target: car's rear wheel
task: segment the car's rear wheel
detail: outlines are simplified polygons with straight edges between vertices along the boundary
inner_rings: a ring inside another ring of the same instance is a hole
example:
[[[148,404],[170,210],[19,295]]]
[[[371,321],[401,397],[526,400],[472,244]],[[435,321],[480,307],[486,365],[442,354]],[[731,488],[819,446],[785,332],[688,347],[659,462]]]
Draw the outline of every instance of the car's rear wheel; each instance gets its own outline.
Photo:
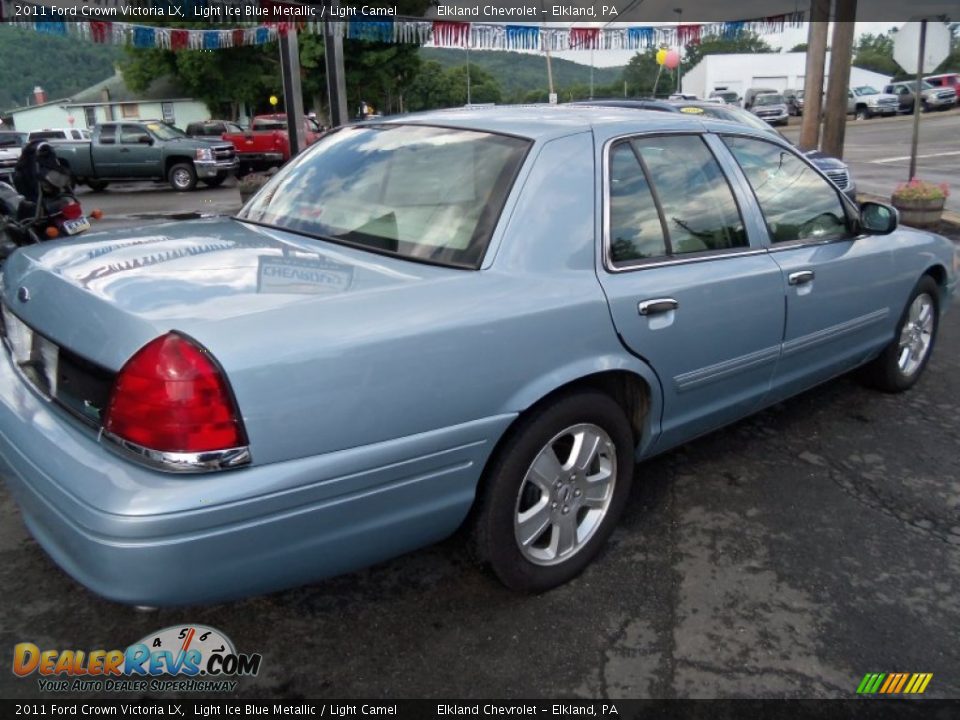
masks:
[[[871,385],[887,392],[901,392],[907,390],[917,382],[930,358],[936,340],[939,320],[939,287],[932,277],[925,275],[917,284],[900,319],[894,339],[881,355],[865,368],[866,378]]]
[[[168,173],[168,180],[173,189],[180,191],[188,191],[192,190],[196,187],[197,181],[196,173],[192,164],[188,163],[179,163],[172,166]]]
[[[623,410],[610,396],[591,389],[563,395],[521,419],[488,467],[474,527],[474,544],[480,558],[488,562],[501,581],[512,589],[527,592],[542,592],[575,578],[592,561],[612,531],[628,497],[633,473],[633,434]]]

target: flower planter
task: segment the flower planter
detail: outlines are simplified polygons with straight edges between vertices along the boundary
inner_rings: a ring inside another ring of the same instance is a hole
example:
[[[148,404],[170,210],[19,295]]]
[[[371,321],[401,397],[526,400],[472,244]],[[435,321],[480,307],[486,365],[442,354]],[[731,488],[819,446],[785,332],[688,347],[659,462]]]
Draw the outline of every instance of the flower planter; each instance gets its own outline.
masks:
[[[934,227],[939,224],[945,204],[945,198],[908,200],[892,197],[892,204],[900,212],[900,220],[902,224],[913,227],[926,228]]]

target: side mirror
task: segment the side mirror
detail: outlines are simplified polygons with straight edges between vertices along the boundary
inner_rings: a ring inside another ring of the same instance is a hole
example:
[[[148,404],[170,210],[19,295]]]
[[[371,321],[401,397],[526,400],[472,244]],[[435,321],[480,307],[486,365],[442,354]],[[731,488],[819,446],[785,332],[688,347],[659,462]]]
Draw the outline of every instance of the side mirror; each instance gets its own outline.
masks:
[[[146,145],[152,145],[153,141],[151,137],[144,135],[140,135],[142,136],[138,136],[138,143]]]
[[[868,234],[883,235],[891,233],[898,227],[899,219],[899,213],[894,207],[880,203],[867,201],[861,204],[860,211],[860,225],[862,230]]]

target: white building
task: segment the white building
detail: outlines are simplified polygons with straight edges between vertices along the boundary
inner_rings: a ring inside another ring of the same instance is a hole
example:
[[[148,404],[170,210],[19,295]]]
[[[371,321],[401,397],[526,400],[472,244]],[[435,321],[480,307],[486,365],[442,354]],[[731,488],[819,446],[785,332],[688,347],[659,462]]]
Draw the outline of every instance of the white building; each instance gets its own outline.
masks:
[[[704,98],[717,89],[735,91],[742,98],[747,89],[754,87],[778,90],[793,89],[800,90],[804,87],[806,64],[806,52],[787,53],[763,53],[717,54],[704,56],[698,64],[682,77],[682,91]],[[891,77],[852,66],[850,78],[850,87],[870,85],[882,91],[884,85],[889,82]],[[829,70],[830,56],[828,51],[825,70]],[[824,89],[828,86],[825,78]]]
[[[184,128],[190,122],[210,119],[210,112],[204,102],[190,98],[171,77],[158,78],[143,92],[135,92],[126,86],[122,74],[118,71],[114,76],[68,98],[46,101],[41,89],[37,88],[38,104],[13,109],[3,114],[3,127],[13,126],[18,130],[27,132],[49,128],[92,128],[96,123],[114,120],[161,119]]]

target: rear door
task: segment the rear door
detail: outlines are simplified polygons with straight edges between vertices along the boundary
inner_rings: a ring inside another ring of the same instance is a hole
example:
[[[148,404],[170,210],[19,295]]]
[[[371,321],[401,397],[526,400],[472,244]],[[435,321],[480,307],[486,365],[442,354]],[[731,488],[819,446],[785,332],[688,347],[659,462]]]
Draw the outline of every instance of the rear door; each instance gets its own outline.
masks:
[[[663,413],[657,449],[666,448],[743,416],[758,408],[769,389],[780,347],[784,323],[783,283],[779,267],[760,245],[751,245],[739,203],[710,145],[714,142],[699,134],[644,135],[611,140],[604,149],[604,261],[599,273],[618,333],[629,350],[646,360],[659,377],[663,394]]]
[[[126,169],[124,174],[134,177],[150,177],[157,174],[157,169],[162,166],[162,149],[150,133],[143,126],[131,124],[121,124],[119,141],[121,156]]]
[[[772,257],[782,270],[787,309],[783,346],[770,401],[781,399],[854,367],[888,342],[900,311],[890,305],[903,297],[894,268],[891,237],[854,235],[850,213],[837,189],[796,153],[782,145],[759,138],[726,136],[724,141],[739,164],[755,194],[767,227]]]
[[[100,127],[97,137],[91,144],[91,151],[96,177],[113,177],[125,175],[120,169],[125,161],[125,156],[119,143],[119,125],[105,124]]]

